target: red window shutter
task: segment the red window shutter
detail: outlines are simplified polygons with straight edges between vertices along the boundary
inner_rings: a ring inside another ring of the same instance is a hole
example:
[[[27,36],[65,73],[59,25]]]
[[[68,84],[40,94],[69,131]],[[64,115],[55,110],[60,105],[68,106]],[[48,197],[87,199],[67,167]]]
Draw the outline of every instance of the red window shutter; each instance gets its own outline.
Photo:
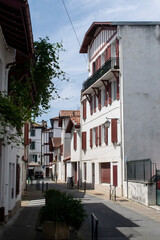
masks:
[[[105,51],[105,63],[108,59],[108,47]]]
[[[117,142],[117,119],[112,119],[111,122],[111,139],[112,143]]]
[[[117,165],[113,165],[113,186],[117,186],[118,185],[117,182],[118,182],[117,179],[118,179],[117,176]]]
[[[98,127],[96,127],[96,137],[95,135],[96,139],[96,148],[98,145]]]
[[[107,60],[110,60],[111,58],[111,45],[109,45],[108,48],[108,55]]]
[[[94,147],[93,146],[93,140],[91,139],[93,139],[92,135],[92,131],[94,130],[90,129],[90,148]]]
[[[110,183],[110,163],[101,163],[101,183]]]
[[[63,154],[63,143],[60,148],[60,153],[62,157]]]
[[[83,119],[86,119],[86,98],[83,102]]]
[[[109,87],[108,91],[109,99],[109,103],[111,106],[111,82],[110,82],[108,87]]]
[[[119,100],[119,76],[117,79],[117,100]]]
[[[120,40],[116,39],[116,65],[119,66],[119,41]]]
[[[99,146],[101,146],[101,124],[99,127]]]
[[[78,149],[77,148],[77,132],[74,132],[74,150]]]
[[[86,150],[86,132],[82,132],[82,150]]]
[[[107,108],[108,104],[108,87],[109,86],[105,87],[105,105]]]
[[[101,90],[99,90],[98,93],[98,109],[101,110]]]
[[[94,112],[96,112],[96,95],[94,95]]]
[[[108,145],[108,129],[109,128],[105,127],[105,144]]]
[[[93,97],[91,97],[90,106],[90,113],[92,116],[93,112]]]

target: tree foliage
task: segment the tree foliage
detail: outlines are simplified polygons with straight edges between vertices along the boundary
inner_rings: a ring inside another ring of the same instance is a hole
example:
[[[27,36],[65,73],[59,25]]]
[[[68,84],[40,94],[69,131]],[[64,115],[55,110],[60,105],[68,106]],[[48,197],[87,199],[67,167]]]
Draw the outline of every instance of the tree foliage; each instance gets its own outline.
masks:
[[[9,90],[8,94],[4,92],[0,94],[0,120],[1,124],[0,133],[0,139],[3,140],[6,132],[6,127],[11,126],[17,129],[17,135],[20,135],[22,126],[26,120],[33,119],[41,114],[47,110],[50,106],[50,101],[52,98],[54,93],[58,95],[54,82],[54,79],[65,80],[65,72],[61,70],[59,63],[59,54],[63,49],[62,43],[50,43],[48,37],[44,38],[45,39],[40,38],[39,41],[34,42],[34,59],[26,59],[17,64],[10,69],[9,80]],[[26,77],[19,77],[24,75]]]

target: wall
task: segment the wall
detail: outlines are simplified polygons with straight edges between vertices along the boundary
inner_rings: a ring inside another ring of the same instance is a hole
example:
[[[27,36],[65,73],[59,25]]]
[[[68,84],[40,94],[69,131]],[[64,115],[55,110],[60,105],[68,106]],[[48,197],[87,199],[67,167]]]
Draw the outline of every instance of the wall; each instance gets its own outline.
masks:
[[[156,205],[156,186],[155,182],[154,184],[141,183],[135,182],[129,182],[128,180],[128,184],[125,180],[124,185],[124,196],[127,197],[132,200],[138,202],[147,206],[154,205]]]
[[[121,26],[119,34],[120,36],[120,59],[121,77],[122,105],[123,105],[122,112],[123,149],[124,154],[123,159],[127,158],[127,160],[146,159],[151,159],[153,163],[157,163],[157,168],[160,169],[160,160],[159,162],[160,150],[159,146],[160,138],[160,129],[159,125],[160,113],[159,109],[160,97],[160,83],[159,79],[160,73],[160,69],[159,65],[160,59],[160,30],[155,26]]]

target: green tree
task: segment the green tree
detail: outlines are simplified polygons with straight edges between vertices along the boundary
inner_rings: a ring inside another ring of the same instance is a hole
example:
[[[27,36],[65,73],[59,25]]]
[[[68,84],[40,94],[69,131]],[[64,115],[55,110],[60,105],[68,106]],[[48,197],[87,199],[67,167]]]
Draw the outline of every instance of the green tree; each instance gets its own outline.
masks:
[[[4,92],[0,94],[0,120],[1,124],[0,131],[0,140],[4,142],[4,136],[7,132],[6,127],[14,127],[17,131],[16,135],[10,134],[8,136],[7,142],[8,144],[15,140],[15,136],[20,136],[22,127],[27,120],[32,119],[40,115],[48,110],[50,106],[50,101],[53,97],[53,94],[55,94],[59,97],[57,90],[55,86],[55,78],[61,81],[66,80],[65,72],[61,70],[59,63],[59,55],[60,51],[64,51],[62,43],[50,43],[48,37],[45,38],[41,38],[37,41],[34,42],[34,58],[26,58],[21,61],[10,69],[9,80],[9,89],[8,94]]]

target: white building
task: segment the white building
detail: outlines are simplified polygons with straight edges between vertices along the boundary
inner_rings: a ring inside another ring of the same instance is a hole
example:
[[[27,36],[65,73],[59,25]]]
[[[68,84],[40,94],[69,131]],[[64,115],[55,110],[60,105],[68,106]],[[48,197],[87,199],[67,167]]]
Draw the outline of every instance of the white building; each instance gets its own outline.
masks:
[[[59,127],[59,117],[55,117],[50,119],[52,130],[53,128],[53,138],[51,138],[53,150],[53,161],[50,167],[52,170],[52,178],[53,176],[55,181],[55,179],[56,175],[58,179],[60,179],[61,173],[61,151],[60,153],[61,145],[61,127]]]
[[[82,181],[86,180],[89,186],[95,185],[95,189],[104,191],[109,190],[110,185],[117,185],[117,194],[125,196],[142,203],[148,205],[155,203],[155,185],[147,184],[153,172],[152,166],[155,162],[158,169],[160,168],[159,153],[160,132],[159,123],[159,103],[160,97],[159,78],[160,70],[159,66],[160,58],[160,22],[94,22],[86,33],[79,53],[88,53],[88,64],[89,78],[84,82],[82,92],[82,118],[81,122],[82,138]],[[110,127],[106,128],[105,123],[110,122]]]
[[[71,133],[67,133],[66,130],[70,117],[75,117],[80,116],[80,111],[66,110],[61,110],[59,114],[59,127],[61,127],[61,176],[58,176],[59,180],[61,180],[64,182],[66,182],[68,177],[71,177],[72,175],[71,155]]]
[[[70,159],[71,167],[71,177],[73,177],[73,181],[76,185],[78,182],[78,180],[80,181],[80,168],[81,150],[81,141],[80,124],[80,116],[76,117],[71,117],[68,123],[68,125],[66,129],[66,133],[71,133],[71,147],[70,145],[71,151],[71,155]],[[79,185],[80,183],[79,181]]]
[[[9,84],[8,79],[11,74],[10,70],[12,66],[18,65],[18,59],[21,55],[21,60],[24,60],[27,56],[32,56],[33,52],[33,41],[31,24],[29,11],[29,7],[27,1],[21,3],[16,1],[15,2],[5,1],[1,1],[0,24],[0,92],[6,91],[4,92],[8,93],[9,88]],[[25,148],[21,143],[19,147],[14,143],[4,145],[0,141],[0,221],[7,221],[9,217],[11,217],[20,206],[21,196],[25,187],[26,176],[27,160],[27,149],[29,143],[25,137]],[[0,136],[4,141],[6,143],[7,136],[9,132],[15,134],[15,129],[11,127],[7,129],[6,137]],[[16,79],[18,82],[20,77],[22,81],[24,76],[25,79],[25,73],[23,77],[18,75]],[[3,127],[1,124],[0,126],[1,130]],[[17,18],[19,19],[17,23]]]
[[[37,169],[37,171],[39,170],[43,171],[42,166],[42,133],[44,126],[39,124],[33,123],[32,125],[31,123],[31,128],[29,133],[30,143],[28,161],[29,172],[29,176],[34,176],[34,174]]]

